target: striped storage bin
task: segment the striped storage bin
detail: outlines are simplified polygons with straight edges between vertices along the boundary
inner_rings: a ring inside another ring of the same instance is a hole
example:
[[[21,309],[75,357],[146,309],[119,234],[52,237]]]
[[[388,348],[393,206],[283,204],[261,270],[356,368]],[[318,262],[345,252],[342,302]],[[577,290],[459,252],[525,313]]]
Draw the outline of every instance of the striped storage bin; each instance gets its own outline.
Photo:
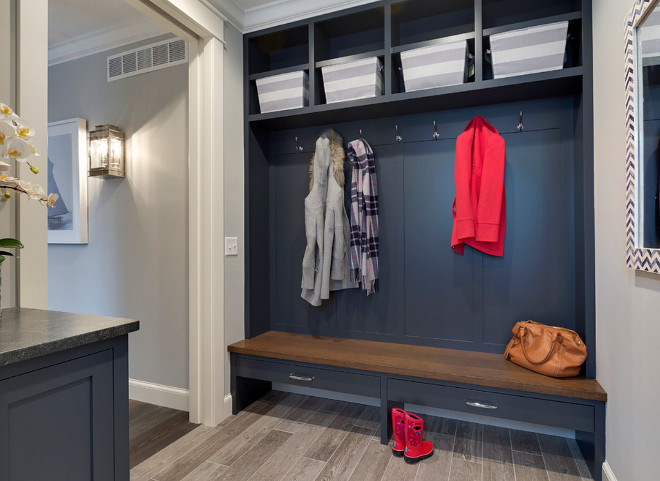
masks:
[[[379,96],[382,95],[383,87],[383,79],[382,66],[380,60],[376,57],[371,57],[341,64],[322,67],[322,72],[326,99],[326,103],[331,103]]]
[[[494,78],[500,78],[563,69],[568,26],[568,21],[554,23],[505,32],[491,35],[490,39],[493,65]]]
[[[261,113],[300,108],[308,105],[309,87],[307,72],[303,71],[294,72],[257,79],[256,82]]]
[[[646,19],[638,30],[638,33],[641,38],[641,55],[643,59],[643,66],[660,64],[660,10],[656,8]]]
[[[401,52],[401,59],[405,88],[406,92],[445,86],[463,84],[466,78],[465,71],[468,49],[467,40],[440,45],[430,46]]]

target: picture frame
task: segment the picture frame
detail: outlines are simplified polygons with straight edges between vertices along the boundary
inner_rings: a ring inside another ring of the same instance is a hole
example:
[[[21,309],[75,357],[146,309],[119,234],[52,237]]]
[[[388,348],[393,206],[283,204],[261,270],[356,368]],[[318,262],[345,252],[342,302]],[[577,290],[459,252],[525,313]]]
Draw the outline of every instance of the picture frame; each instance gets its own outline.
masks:
[[[48,244],[88,244],[87,169],[87,121],[81,117],[48,123],[48,193],[58,193],[59,198],[52,207],[48,208]]]

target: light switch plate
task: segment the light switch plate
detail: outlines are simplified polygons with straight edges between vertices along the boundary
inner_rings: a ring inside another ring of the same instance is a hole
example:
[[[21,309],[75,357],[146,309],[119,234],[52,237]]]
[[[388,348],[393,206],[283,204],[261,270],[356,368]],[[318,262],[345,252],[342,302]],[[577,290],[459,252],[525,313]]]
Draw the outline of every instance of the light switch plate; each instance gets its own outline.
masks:
[[[238,242],[237,237],[225,237],[225,256],[237,256],[238,254]]]

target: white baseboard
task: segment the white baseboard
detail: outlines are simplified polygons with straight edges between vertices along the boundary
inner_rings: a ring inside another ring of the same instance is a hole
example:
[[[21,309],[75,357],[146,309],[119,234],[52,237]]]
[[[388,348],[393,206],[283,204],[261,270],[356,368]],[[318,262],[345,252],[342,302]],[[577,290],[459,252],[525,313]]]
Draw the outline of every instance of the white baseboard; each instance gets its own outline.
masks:
[[[129,398],[135,400],[139,401],[188,412],[189,410],[189,391],[186,389],[158,384],[134,379],[129,379]]]
[[[603,464],[602,469],[603,477],[604,481],[617,481],[617,479],[612,470],[608,462],[606,460]]]

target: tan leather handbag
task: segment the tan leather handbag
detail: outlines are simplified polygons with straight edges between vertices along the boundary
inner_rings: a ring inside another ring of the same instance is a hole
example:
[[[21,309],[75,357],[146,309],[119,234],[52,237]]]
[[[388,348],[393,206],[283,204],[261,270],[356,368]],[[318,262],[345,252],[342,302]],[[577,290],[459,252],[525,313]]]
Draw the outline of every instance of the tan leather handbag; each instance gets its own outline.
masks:
[[[554,327],[531,321],[517,322],[512,331],[513,337],[507,346],[505,352],[505,358],[520,366],[545,375],[559,378],[576,376],[580,373],[580,369],[587,356],[586,346],[576,332],[566,328]]]

